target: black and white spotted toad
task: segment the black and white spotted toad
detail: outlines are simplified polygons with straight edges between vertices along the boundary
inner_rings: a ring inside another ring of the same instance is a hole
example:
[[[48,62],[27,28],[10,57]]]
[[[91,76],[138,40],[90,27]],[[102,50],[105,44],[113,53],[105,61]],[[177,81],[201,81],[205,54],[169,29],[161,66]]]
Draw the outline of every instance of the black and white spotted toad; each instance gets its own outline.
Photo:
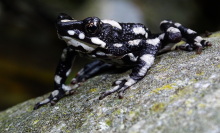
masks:
[[[94,76],[111,68],[129,68],[133,70],[128,77],[117,80],[113,83],[113,88],[102,93],[99,99],[101,99],[113,93],[117,92],[120,98],[122,98],[124,91],[142,79],[154,62],[155,58],[159,51],[165,47],[169,43],[176,43],[182,40],[186,41],[186,44],[177,48],[180,49],[190,51],[194,50],[198,53],[201,53],[202,49],[207,46],[211,46],[211,43],[203,39],[194,31],[181,25],[180,23],[175,23],[171,21],[165,20],[160,23],[160,28],[163,33],[154,34],[142,24],[136,23],[120,23],[113,20],[102,20],[96,17],[89,17],[83,20],[75,20],[66,14],[62,13],[57,18],[56,26],[58,35],[60,39],[64,40],[67,44],[66,48],[63,51],[60,61],[56,70],[54,79],[55,89],[48,98],[36,104],[34,109],[37,109],[41,106],[48,103],[54,104],[63,97],[73,93],[73,89],[79,86],[80,83]],[[80,55],[95,59],[95,61],[87,65],[81,69],[71,83],[73,87],[64,84],[71,70],[72,62],[77,55]]]

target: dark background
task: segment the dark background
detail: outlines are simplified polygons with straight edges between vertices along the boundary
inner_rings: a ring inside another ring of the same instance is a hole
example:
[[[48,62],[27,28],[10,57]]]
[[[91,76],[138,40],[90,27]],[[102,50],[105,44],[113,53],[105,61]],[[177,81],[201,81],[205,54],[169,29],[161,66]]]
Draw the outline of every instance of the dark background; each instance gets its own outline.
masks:
[[[201,34],[207,31],[214,32],[220,30],[220,7],[218,1],[214,0],[205,1],[197,0],[132,0],[124,1],[117,4],[118,0],[112,0],[111,3],[116,2],[117,8],[117,12],[114,13],[116,6],[112,5],[101,0],[38,0],[0,0],[0,110],[3,110],[13,105],[21,102],[44,94],[53,90],[53,80],[54,72],[62,51],[62,49],[65,45],[65,43],[57,38],[56,30],[54,25],[57,15],[62,12],[69,14],[77,19],[82,19],[89,16],[97,16],[103,19],[114,19],[120,22],[124,20],[129,22],[140,21],[150,28],[152,32],[159,32],[159,23],[164,19],[171,19],[179,22]],[[74,69],[73,74],[78,70],[81,65],[85,63],[78,59]],[[134,12],[131,7],[126,7],[128,1],[138,12]],[[121,14],[124,10],[127,14]],[[126,16],[122,19],[120,15]],[[140,20],[134,17],[139,16]]]

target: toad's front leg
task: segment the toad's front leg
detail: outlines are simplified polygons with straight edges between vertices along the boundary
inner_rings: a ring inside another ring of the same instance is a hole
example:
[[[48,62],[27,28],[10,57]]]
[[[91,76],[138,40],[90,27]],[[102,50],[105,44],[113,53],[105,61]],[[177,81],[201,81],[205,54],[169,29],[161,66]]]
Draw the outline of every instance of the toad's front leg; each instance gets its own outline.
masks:
[[[64,49],[62,54],[61,57],[60,61],[58,65],[55,73],[54,84],[54,89],[55,89],[50,95],[48,98],[40,102],[35,105],[34,109],[37,109],[43,105],[48,104],[46,103],[51,103],[53,105],[59,100],[66,95],[67,95],[71,94],[71,90],[72,90],[70,87],[65,85],[65,82],[67,78],[70,73],[71,68],[72,64],[73,61],[77,53],[72,49],[72,48],[68,47]]]
[[[142,55],[138,58],[137,65],[132,69],[132,73],[130,74],[128,78],[126,78],[120,79],[114,82],[114,87],[110,90],[103,92],[99,98],[100,100],[113,93],[117,92],[119,97],[119,98],[123,98],[123,93],[130,87],[142,79],[146,74],[148,70],[152,65],[154,62],[155,56],[156,55],[147,53],[147,50],[143,50]]]

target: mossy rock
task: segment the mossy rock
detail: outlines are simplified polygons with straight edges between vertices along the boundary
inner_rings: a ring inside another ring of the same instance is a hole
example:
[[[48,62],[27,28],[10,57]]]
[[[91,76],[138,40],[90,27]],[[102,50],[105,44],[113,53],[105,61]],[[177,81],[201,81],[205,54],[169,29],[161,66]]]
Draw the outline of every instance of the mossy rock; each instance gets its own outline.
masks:
[[[8,109],[0,113],[0,132],[46,132],[50,133],[59,132],[83,132],[87,133],[104,132],[126,132],[130,133],[147,132],[162,132],[171,133],[192,132],[196,133],[207,132],[220,132],[220,112],[219,114],[220,106],[220,36],[218,32],[205,39],[211,42],[213,46],[207,48],[199,55],[194,52],[174,51],[158,56],[155,63],[144,79],[132,87],[127,91],[123,99],[118,99],[116,94],[109,96],[102,100],[98,100],[100,93],[107,89],[110,89],[112,82],[116,79],[128,74],[129,72],[122,74],[107,74],[95,77],[89,80],[76,90],[76,94],[62,99],[54,106],[46,105],[37,110],[32,110],[35,104],[48,96],[48,94],[41,97],[24,102]]]

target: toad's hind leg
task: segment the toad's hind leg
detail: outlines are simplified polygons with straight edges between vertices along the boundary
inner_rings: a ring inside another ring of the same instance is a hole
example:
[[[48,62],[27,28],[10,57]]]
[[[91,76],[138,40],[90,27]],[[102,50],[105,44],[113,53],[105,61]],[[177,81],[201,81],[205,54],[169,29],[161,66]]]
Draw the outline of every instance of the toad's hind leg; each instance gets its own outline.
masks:
[[[81,82],[83,82],[90,78],[91,78],[99,74],[103,73],[112,69],[114,69],[114,66],[112,64],[108,64],[102,61],[98,60],[95,61],[86,65],[77,73],[76,77],[72,79],[71,84],[74,85],[79,86]]]
[[[211,46],[211,43],[205,40],[194,31],[191,29],[187,28],[183,26],[179,23],[172,22],[172,21],[165,20],[161,22],[160,26],[161,30],[165,33],[163,33],[159,36],[161,40],[165,45],[169,43],[176,43],[182,40],[183,40],[187,43],[184,45],[178,46],[177,49],[179,49],[189,51],[193,51],[195,50],[197,54],[199,54],[201,53],[203,48],[207,46]]]

